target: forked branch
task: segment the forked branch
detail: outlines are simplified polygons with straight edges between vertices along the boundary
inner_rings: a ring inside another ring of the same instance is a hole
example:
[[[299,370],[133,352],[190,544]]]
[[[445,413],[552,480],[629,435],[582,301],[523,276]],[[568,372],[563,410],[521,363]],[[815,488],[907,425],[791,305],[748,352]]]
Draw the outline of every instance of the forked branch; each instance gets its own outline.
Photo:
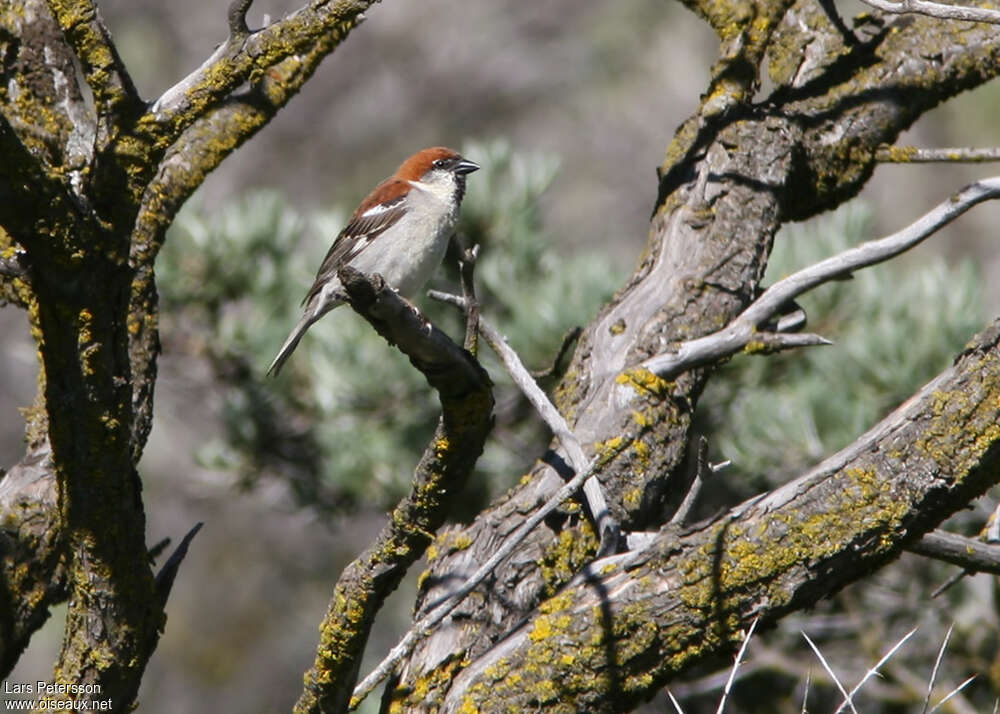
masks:
[[[669,377],[692,367],[717,361],[746,349],[753,350],[758,344],[766,348],[769,340],[782,340],[793,336],[758,332],[759,326],[776,315],[784,304],[819,285],[848,275],[856,270],[883,262],[915,246],[979,203],[1000,197],[1000,177],[992,177],[969,185],[941,203],[909,226],[890,236],[861,244],[806,268],[776,282],[724,329],[704,337],[682,343],[676,350],[658,355],[643,362],[642,367],[662,377]],[[805,341],[812,344],[823,344],[817,336],[815,341]]]

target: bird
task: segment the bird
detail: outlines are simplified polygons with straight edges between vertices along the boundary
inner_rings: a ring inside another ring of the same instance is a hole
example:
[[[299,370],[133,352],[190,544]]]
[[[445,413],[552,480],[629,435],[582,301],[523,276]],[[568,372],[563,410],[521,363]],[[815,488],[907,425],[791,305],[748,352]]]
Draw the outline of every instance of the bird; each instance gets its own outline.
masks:
[[[398,292],[408,298],[419,292],[442,261],[454,229],[465,192],[467,175],[479,169],[479,165],[451,149],[439,146],[420,150],[404,161],[393,175],[378,184],[358,206],[343,229],[334,240],[317,273],[315,280],[302,302],[303,313],[266,372],[276,377],[310,326],[331,310],[345,303],[346,295],[336,273],[346,264],[365,274],[379,273]]]

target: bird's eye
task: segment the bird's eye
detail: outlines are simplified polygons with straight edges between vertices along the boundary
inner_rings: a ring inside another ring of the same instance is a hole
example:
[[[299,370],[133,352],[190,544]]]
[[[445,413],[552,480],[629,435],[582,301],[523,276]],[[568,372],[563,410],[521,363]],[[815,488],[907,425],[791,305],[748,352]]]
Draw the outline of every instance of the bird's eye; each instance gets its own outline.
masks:
[[[439,169],[445,167],[447,163],[447,159],[438,159],[432,162],[432,166]]]

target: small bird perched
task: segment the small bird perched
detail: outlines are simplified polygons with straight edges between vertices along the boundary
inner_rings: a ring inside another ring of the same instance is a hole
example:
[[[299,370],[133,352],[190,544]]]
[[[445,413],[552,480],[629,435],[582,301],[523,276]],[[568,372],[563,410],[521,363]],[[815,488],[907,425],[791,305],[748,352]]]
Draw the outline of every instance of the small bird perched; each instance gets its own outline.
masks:
[[[276,376],[308,328],[325,314],[347,300],[337,273],[342,266],[349,265],[365,274],[378,273],[403,296],[408,298],[420,291],[441,262],[452,234],[466,186],[466,175],[479,169],[477,164],[444,147],[433,147],[419,151],[404,162],[393,175],[377,185],[356,209],[346,226],[336,238],[319,269],[315,280],[303,301],[304,312],[268,369],[267,374]]]

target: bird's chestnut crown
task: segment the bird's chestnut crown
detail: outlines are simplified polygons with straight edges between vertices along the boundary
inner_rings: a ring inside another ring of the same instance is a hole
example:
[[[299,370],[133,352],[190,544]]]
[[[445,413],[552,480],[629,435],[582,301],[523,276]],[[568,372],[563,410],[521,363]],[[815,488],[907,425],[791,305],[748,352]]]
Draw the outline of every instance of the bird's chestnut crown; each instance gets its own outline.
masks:
[[[457,174],[467,174],[476,170],[480,167],[473,162],[466,159],[454,150],[444,147],[432,147],[423,150],[410,157],[402,164],[397,172],[396,176],[404,180],[420,180],[429,172],[435,170],[451,171]]]

